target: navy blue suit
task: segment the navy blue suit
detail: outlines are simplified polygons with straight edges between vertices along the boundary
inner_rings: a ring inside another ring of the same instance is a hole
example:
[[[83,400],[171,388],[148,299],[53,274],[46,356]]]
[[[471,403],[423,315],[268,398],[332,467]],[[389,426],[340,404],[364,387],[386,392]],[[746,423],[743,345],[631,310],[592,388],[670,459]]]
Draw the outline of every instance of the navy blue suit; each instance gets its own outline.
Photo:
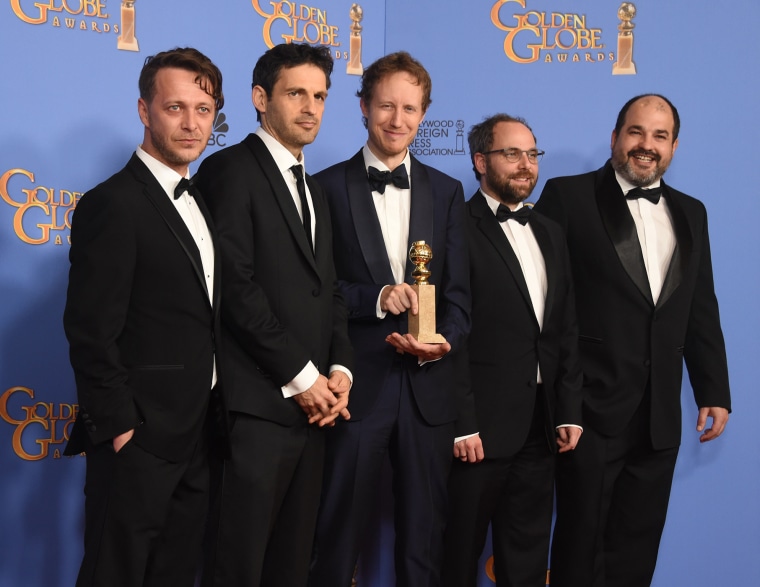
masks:
[[[349,586],[374,500],[383,458],[388,452],[394,471],[394,490],[396,509],[396,572],[398,585],[438,585],[446,509],[446,481],[451,461],[456,413],[456,356],[468,335],[470,303],[468,261],[464,228],[464,198],[461,183],[411,157],[411,201],[409,242],[423,240],[432,246],[431,283],[436,286],[437,331],[452,345],[452,351],[438,361],[419,366],[416,357],[400,354],[384,339],[392,332],[407,333],[407,314],[376,317],[376,304],[383,286],[395,283],[373,201],[362,152],[314,176],[327,194],[332,218],[336,272],[348,308],[350,340],[355,350],[354,383],[349,401],[350,421],[338,423],[328,434],[327,458],[322,502],[310,586]],[[411,262],[407,262],[405,282],[413,283]]]

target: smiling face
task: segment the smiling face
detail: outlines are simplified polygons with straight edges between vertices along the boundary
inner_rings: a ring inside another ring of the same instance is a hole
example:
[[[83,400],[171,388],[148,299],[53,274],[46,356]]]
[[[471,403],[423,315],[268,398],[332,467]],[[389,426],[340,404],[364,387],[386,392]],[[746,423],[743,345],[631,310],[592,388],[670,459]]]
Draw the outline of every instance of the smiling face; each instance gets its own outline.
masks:
[[[362,99],[360,104],[363,115],[367,120],[369,150],[392,170],[403,161],[408,147],[415,138],[425,113],[422,105],[423,99],[423,89],[410,74],[402,71],[388,75],[380,80],[375,88],[369,105]]]
[[[674,120],[672,111],[668,104],[660,98],[653,96],[646,96],[633,103],[627,112],[624,123],[618,134],[613,130],[611,142],[613,168],[632,184],[641,187],[645,187],[660,179],[667,169],[677,148],[678,140],[674,138]]]
[[[512,208],[529,197],[535,187],[538,177],[538,162],[534,163],[530,162],[526,153],[521,153],[520,159],[516,162],[508,162],[503,152],[495,152],[487,155],[476,153],[474,159],[474,164],[481,175],[480,180],[480,185],[486,193]],[[536,150],[536,142],[531,130],[519,122],[498,122],[493,129],[493,143],[489,150],[510,149],[516,149],[522,151]]]
[[[195,72],[177,68],[163,68],[156,72],[154,93],[149,102],[141,97],[138,101],[138,112],[145,127],[142,145],[143,150],[181,175],[186,175],[189,163],[196,160],[200,156],[207,144],[211,134],[215,110],[215,99],[201,88]]]
[[[272,89],[271,96],[267,96],[265,90],[260,86],[254,86],[252,93],[252,100],[261,117],[261,126],[298,159],[304,146],[313,142],[319,132],[327,94],[327,78],[323,70],[312,64],[304,64],[289,68],[283,68]]]

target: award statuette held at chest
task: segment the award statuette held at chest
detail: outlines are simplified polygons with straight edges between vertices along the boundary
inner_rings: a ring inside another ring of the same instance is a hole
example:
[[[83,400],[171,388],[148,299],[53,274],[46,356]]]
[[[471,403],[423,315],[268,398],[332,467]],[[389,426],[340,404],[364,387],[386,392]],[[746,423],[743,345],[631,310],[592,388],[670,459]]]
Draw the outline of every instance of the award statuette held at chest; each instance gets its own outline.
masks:
[[[427,282],[432,272],[426,267],[433,257],[432,248],[423,241],[415,241],[409,249],[409,258],[415,265],[412,275],[416,281],[412,288],[418,296],[418,315],[409,314],[408,319],[409,333],[422,343],[445,343],[445,338],[436,332],[435,286]]]

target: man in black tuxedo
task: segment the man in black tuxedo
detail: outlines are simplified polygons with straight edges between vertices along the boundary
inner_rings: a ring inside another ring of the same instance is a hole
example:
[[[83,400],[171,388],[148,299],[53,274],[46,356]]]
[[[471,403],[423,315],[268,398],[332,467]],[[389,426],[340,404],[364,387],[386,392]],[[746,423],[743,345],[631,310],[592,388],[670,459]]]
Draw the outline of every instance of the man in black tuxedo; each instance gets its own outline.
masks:
[[[467,138],[479,189],[467,203],[467,227],[472,297],[472,328],[468,341],[469,369],[468,391],[460,408],[449,487],[450,508],[445,538],[444,585],[455,587],[476,586],[477,564],[491,523],[496,585],[515,587],[542,587],[546,581],[554,495],[554,453],[574,450],[581,435],[581,374],[578,359],[574,300],[566,245],[560,227],[523,204],[536,185],[541,151],[537,150],[535,137],[524,120],[499,113],[472,127]]]
[[[670,187],[661,180],[677,148],[680,122],[676,108],[661,95],[640,95],[628,101],[620,112],[611,139],[612,158],[598,171],[548,181],[536,209],[559,222],[566,231],[576,292],[581,362],[584,373],[584,437],[577,450],[559,457],[557,515],[551,562],[553,587],[649,586],[654,571],[681,435],[681,379],[685,359],[699,412],[696,425],[702,442],[713,440],[723,432],[731,408],[726,357],[713,281],[706,213],[702,203]]]
[[[455,355],[462,347],[469,328],[470,299],[463,211],[464,201],[461,183],[411,157],[408,149],[430,103],[431,80],[424,66],[402,51],[381,58],[365,70],[358,95],[369,141],[355,156],[316,175],[327,194],[333,221],[336,270],[348,308],[350,337],[356,351],[356,384],[349,403],[351,422],[340,421],[328,434],[328,448],[313,567],[309,584],[314,587],[348,587],[374,506],[383,458],[389,454],[394,476],[397,585],[420,587],[439,585],[446,506],[446,482],[451,462],[451,448],[455,416]],[[436,286],[437,327],[446,341],[440,344],[420,343],[407,333],[407,312],[418,313],[417,297],[411,287],[413,264],[407,259],[411,242],[423,240],[433,248],[430,282]]]
[[[210,60],[195,49],[170,50],[148,58],[140,74],[138,111],[145,128],[143,141],[124,169],[81,197],[72,221],[69,283],[64,321],[78,391],[79,413],[65,454],[86,453],[85,552],[77,586],[193,586],[208,502],[209,473],[207,416],[220,411],[211,405],[215,380],[215,335],[218,329],[219,285],[216,239],[204,204],[188,181],[188,164],[198,158],[210,138],[215,112],[223,106],[222,75]]]
[[[219,234],[223,277],[222,309],[224,393],[231,416],[231,457],[223,463],[223,479],[210,534],[215,540],[205,566],[203,584],[221,587],[301,587],[306,584],[317,513],[324,460],[324,429],[339,417],[349,418],[347,406],[353,356],[347,334],[345,305],[337,287],[333,258],[331,224],[324,193],[304,171],[303,147],[317,138],[334,63],[327,48],[285,43],[269,50],[258,61],[253,72],[252,101],[262,125],[244,140],[205,159],[197,173],[197,183],[205,194]]]

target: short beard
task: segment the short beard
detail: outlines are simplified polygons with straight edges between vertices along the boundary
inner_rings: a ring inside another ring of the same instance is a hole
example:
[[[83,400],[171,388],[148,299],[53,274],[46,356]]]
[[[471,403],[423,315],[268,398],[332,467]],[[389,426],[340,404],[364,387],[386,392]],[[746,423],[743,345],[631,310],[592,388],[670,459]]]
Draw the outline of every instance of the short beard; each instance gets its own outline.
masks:
[[[175,151],[171,149],[171,142],[161,135],[151,133],[151,142],[156,150],[167,163],[174,165],[187,165],[198,159],[202,153],[203,149],[196,154],[191,152],[183,151]]]
[[[512,204],[516,205],[525,200],[530,196],[537,182],[537,176],[531,176],[533,182],[525,189],[516,190],[508,183],[512,176],[509,177],[504,180],[493,176],[489,173],[490,169],[486,168],[486,185],[492,193],[492,196],[498,199],[505,204]]]
[[[650,185],[658,180],[663,176],[667,169],[667,165],[663,166],[661,163],[661,158],[657,154],[650,151],[634,150],[628,152],[623,160],[620,160],[613,154],[611,162],[614,170],[624,177],[631,184],[638,187],[645,187]],[[631,159],[637,154],[644,154],[652,156],[656,162],[656,167],[649,173],[643,175],[635,170],[631,164]]]

